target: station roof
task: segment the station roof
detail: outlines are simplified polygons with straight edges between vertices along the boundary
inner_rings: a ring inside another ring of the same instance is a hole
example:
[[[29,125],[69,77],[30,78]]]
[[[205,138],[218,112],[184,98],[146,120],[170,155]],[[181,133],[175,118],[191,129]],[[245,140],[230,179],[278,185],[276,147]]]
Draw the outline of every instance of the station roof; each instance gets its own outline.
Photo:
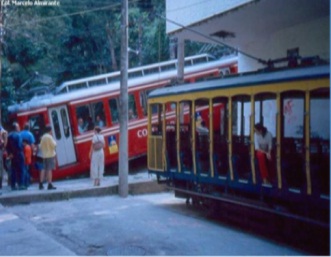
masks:
[[[186,8],[178,8],[181,10],[169,12],[167,8],[167,30],[168,34],[181,38],[197,41],[210,43],[214,43],[213,41],[189,30],[183,28],[183,26],[212,38],[229,44],[233,46],[238,47],[242,44],[256,41],[258,37],[264,38],[269,35],[293,26],[330,16],[330,4],[329,0],[269,0],[237,1],[238,5],[224,11],[216,13],[211,10],[212,15],[199,20],[195,19],[193,12],[199,10],[197,5],[195,11],[188,3]],[[215,10],[221,1],[215,3]],[[177,24],[170,22],[172,21],[178,22]],[[167,0],[168,3],[174,0]],[[201,5],[206,2],[201,2]],[[192,18],[190,22],[190,15]]]

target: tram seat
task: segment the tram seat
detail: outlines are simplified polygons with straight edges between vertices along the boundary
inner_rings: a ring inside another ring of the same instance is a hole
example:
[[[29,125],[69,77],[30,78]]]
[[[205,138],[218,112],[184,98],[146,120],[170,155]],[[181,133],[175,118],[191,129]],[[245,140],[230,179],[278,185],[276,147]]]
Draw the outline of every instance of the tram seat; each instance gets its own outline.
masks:
[[[167,131],[166,134],[166,153],[167,167],[171,169],[172,168],[177,168],[177,158],[176,133],[175,131]]]

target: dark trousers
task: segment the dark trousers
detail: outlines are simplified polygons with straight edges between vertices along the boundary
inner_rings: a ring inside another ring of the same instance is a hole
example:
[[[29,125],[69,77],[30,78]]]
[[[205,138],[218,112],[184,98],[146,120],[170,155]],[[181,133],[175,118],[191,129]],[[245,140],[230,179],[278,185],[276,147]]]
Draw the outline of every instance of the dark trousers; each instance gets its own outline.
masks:
[[[17,182],[20,187],[25,186],[25,181],[24,181],[26,176],[25,173],[24,162],[24,158],[23,154],[18,154],[13,157],[11,161],[11,187],[12,189],[16,187],[16,184]]]

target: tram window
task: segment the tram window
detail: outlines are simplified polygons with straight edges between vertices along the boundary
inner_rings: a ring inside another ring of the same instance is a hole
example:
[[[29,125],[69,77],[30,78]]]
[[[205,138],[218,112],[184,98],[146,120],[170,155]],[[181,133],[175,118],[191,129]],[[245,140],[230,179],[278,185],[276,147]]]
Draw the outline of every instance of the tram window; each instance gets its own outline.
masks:
[[[62,108],[60,112],[61,116],[62,124],[64,132],[64,135],[66,138],[70,137],[70,130],[68,120],[67,114],[66,110]]]
[[[304,185],[306,177],[305,175],[304,136],[304,102],[305,96],[303,92],[286,92],[282,94],[281,102],[282,104],[282,133],[281,156],[284,185],[289,188],[297,190],[301,190]]]
[[[329,170],[330,166],[330,117],[329,113],[330,107],[329,92],[325,92],[324,90],[318,90],[311,93],[310,106],[310,152],[310,168],[312,184],[312,188],[313,194],[321,195],[330,195],[329,188],[330,174]]]
[[[330,118],[329,111],[325,111],[330,109],[330,104],[329,99],[321,99],[315,98],[317,99],[311,99],[310,108],[311,106],[310,114],[311,114],[310,118],[311,124],[310,123],[311,129],[311,138],[318,138],[324,140],[329,140],[330,138]]]
[[[43,115],[41,114],[37,114],[39,115],[34,115],[29,117],[29,121],[30,129],[33,134],[37,143],[40,139],[44,130],[44,124],[45,124]]]
[[[88,105],[84,105],[76,107],[76,113],[78,124],[78,132],[81,133],[82,133],[88,130],[88,121],[91,116],[90,115],[90,109]]]
[[[283,98],[283,108],[284,130],[284,137],[287,138],[302,138],[303,136],[304,130],[304,99],[296,98]]]
[[[105,126],[104,110],[104,106],[102,102],[97,102],[92,104],[92,117],[94,117],[94,123],[95,125],[100,127],[101,128]]]
[[[259,95],[261,96],[256,96],[255,107],[255,124],[258,123],[262,123],[273,136],[274,138],[276,134],[276,112],[277,114],[276,96],[274,95]]]
[[[143,116],[147,116],[147,98],[149,91],[141,91],[140,94],[140,103],[142,108],[142,112]]]
[[[58,140],[62,139],[61,138],[60,126],[59,122],[59,118],[57,113],[54,109],[51,114],[52,121],[54,128],[55,138]]]
[[[233,135],[242,136],[249,136],[250,134],[250,123],[251,107],[250,98],[245,96],[241,97],[239,97],[235,98],[233,102],[232,115],[233,116],[232,123],[232,133]]]
[[[129,97],[128,105],[129,107],[128,112],[129,120],[136,119],[137,117],[137,111],[136,106],[135,99],[133,94],[130,94]]]
[[[162,135],[162,112],[162,105],[160,104],[153,104],[149,106],[151,107],[150,108],[155,111],[155,114],[157,114],[157,120],[154,124],[154,121],[151,127],[151,131],[152,135]],[[153,118],[154,120],[154,117]]]
[[[251,105],[251,100],[249,96],[241,95],[233,98],[232,109],[232,157],[232,161],[234,176],[235,178],[247,180],[251,177],[250,156],[250,127]]]
[[[111,114],[112,124],[117,124],[119,123],[118,106],[118,99],[116,98],[111,98],[113,99],[109,99],[109,103],[110,111]]]

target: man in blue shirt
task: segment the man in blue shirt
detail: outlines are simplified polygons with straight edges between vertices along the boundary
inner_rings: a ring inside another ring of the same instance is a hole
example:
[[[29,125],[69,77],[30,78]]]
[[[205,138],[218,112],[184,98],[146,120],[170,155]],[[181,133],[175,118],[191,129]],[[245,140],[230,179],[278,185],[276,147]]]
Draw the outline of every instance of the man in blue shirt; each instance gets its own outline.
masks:
[[[7,150],[9,158],[11,159],[11,186],[12,190],[16,190],[16,182],[18,179],[19,189],[26,189],[26,185],[24,183],[25,176],[24,171],[25,171],[24,166],[24,160],[23,147],[22,138],[20,132],[20,128],[18,123],[14,122],[12,125],[11,131],[8,136],[7,146]]]
[[[30,126],[27,122],[24,126],[24,129],[20,132],[22,139],[23,140],[27,140],[28,144],[32,147],[35,143],[35,139],[34,135],[30,132]]]

